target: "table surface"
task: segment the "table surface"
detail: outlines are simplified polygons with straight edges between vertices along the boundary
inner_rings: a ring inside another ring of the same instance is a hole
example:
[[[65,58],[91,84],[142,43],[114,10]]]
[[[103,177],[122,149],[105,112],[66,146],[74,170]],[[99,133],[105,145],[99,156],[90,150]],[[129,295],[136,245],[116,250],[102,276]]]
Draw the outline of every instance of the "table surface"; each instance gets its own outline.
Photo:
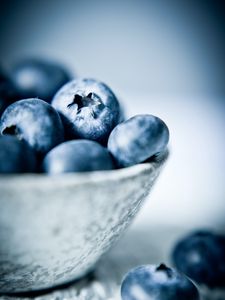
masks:
[[[34,297],[39,300],[113,300],[121,300],[120,293],[120,287],[122,279],[126,272],[137,265],[156,263],[157,264],[163,262],[171,266],[170,256],[171,250],[177,238],[187,231],[187,228],[176,228],[155,225],[148,228],[148,227],[140,226],[135,222],[128,230],[120,240],[99,262],[93,275],[83,279],[78,283],[72,283],[67,288],[59,289]],[[220,291],[207,291],[204,287],[201,291],[202,295],[202,300],[225,300],[225,295]],[[0,300],[25,300],[25,297],[15,297],[1,296]]]

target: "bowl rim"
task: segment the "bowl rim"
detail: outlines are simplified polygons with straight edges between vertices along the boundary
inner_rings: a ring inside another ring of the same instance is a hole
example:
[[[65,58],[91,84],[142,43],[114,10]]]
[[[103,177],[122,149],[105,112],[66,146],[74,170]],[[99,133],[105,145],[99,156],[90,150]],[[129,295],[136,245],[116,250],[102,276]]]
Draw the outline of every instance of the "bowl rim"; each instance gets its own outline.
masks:
[[[131,166],[123,168],[110,170],[103,170],[84,172],[71,172],[58,174],[36,173],[7,174],[0,174],[0,186],[3,186],[13,184],[20,184],[24,183],[27,185],[32,182],[36,184],[49,184],[50,182],[61,183],[65,184],[65,182],[76,184],[77,183],[94,182],[111,181],[120,180],[124,178],[128,178],[133,177],[140,173],[147,172],[152,172],[162,166],[167,159],[169,154],[168,148],[166,151],[160,154],[160,156],[154,158],[148,161]]]

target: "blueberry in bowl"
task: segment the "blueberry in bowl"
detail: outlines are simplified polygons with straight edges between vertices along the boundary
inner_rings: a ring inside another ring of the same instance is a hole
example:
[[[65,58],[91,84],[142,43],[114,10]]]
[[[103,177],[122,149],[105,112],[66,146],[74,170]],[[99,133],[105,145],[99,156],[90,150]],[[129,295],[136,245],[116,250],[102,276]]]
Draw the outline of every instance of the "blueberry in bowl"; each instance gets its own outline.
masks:
[[[121,123],[114,128],[111,133],[108,140],[108,148],[114,157],[116,161],[118,166],[125,167],[131,166],[144,161],[154,156],[156,156],[163,151],[166,147],[168,143],[169,137],[169,131],[167,125],[159,118],[155,116],[147,114],[142,115],[137,115]]]
[[[7,106],[8,106],[21,98],[21,95],[16,87],[4,71],[4,70],[0,68],[0,118]]]
[[[37,97],[42,99],[48,102],[51,102],[52,98],[59,88],[71,79],[71,75],[67,69],[59,63],[54,61],[40,58],[27,58],[16,63],[12,68],[10,73],[12,81],[17,88],[20,92],[21,98],[33,98]]]
[[[43,164],[43,168],[46,173],[52,174],[56,174],[74,172],[82,172],[102,170],[111,170],[115,168],[113,159],[108,150],[96,142],[89,140],[71,140],[73,141],[68,141],[61,144],[56,147],[49,152],[44,159]]]
[[[64,85],[56,94],[53,99],[52,105],[63,117],[69,136],[73,138],[88,139],[98,142],[105,145],[107,143],[108,137],[113,128],[120,122],[120,108],[119,103],[115,95],[109,87],[102,82],[88,78],[77,78]]]
[[[42,100],[38,99],[30,98],[32,99],[25,99],[17,101],[7,107],[3,114],[1,118],[0,125],[0,131],[1,135],[11,135],[15,136],[19,139],[25,140],[37,153],[44,154],[51,150],[55,146],[64,141],[64,130],[61,119],[59,115],[55,109],[50,105]]]
[[[14,137],[9,135],[5,136],[0,136],[0,174],[8,174],[31,173],[35,173],[37,168],[37,158],[35,153],[29,145],[25,141],[21,141]]]

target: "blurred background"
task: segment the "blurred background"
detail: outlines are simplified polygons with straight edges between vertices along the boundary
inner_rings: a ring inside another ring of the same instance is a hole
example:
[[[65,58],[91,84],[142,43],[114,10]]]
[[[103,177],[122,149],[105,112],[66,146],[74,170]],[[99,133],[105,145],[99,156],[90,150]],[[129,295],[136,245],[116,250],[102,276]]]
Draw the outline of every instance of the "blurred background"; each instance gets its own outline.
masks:
[[[63,63],[75,74],[99,79],[108,84],[122,101],[128,116],[140,113],[149,113],[159,116],[167,123],[171,134],[169,159],[156,185],[130,230],[147,232],[157,228],[186,228],[204,227],[225,230],[225,184],[224,180],[225,164],[225,13],[224,1],[212,0],[167,1],[157,0],[127,0],[121,1],[89,0],[22,0],[18,1],[0,0],[0,63],[7,68],[24,57],[40,57],[49,58]]]

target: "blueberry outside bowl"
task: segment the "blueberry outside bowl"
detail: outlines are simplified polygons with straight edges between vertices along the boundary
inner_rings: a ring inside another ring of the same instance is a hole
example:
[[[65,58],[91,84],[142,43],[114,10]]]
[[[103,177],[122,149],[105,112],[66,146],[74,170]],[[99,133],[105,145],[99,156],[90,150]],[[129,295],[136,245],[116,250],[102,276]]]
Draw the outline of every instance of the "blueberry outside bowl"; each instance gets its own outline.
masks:
[[[34,174],[15,176],[0,176],[0,293],[21,293],[29,291],[37,291],[55,286],[80,278],[89,272],[100,258],[119,237],[137,213],[142,202],[149,193],[162,167],[168,156],[168,151],[162,157],[150,162],[123,169],[79,174],[65,174],[58,176],[49,176],[41,174]]]

